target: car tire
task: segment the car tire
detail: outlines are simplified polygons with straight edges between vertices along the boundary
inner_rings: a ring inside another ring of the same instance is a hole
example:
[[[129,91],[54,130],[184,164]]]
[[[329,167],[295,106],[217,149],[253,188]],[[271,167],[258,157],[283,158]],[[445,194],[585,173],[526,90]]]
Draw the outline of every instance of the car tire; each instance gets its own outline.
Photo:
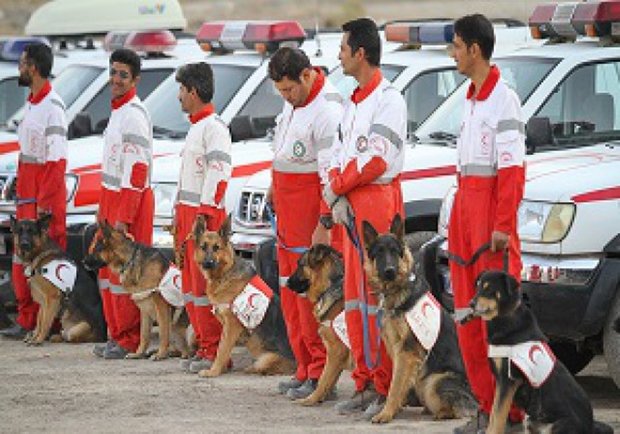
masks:
[[[424,243],[432,239],[438,233],[431,231],[418,231],[420,232],[415,232],[405,235],[404,239],[405,243],[414,254],[418,252]]]
[[[571,374],[575,375],[584,369],[594,357],[594,353],[588,349],[579,349],[575,343],[571,342],[550,342],[550,346],[553,352],[560,361],[564,364]]]
[[[617,386],[620,387],[620,330],[617,328],[620,328],[620,288],[619,286],[615,300],[610,310],[604,327],[603,336],[603,345],[604,357],[608,367],[608,371]]]

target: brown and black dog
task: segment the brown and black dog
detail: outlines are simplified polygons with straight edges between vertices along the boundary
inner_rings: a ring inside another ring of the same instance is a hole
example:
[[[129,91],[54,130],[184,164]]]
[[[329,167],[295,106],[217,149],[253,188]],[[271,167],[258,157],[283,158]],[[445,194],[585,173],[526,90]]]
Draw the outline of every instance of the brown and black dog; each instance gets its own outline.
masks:
[[[437,419],[457,418],[475,414],[478,406],[468,383],[458,345],[455,323],[449,315],[430,294],[428,285],[419,272],[417,278],[414,272],[414,261],[411,253],[404,243],[404,228],[400,215],[396,215],[391,224],[390,233],[380,235],[368,221],[363,221],[363,232],[366,255],[364,265],[369,283],[383,310],[382,337],[393,363],[393,375],[385,404],[381,412],[372,418],[373,423],[383,423],[391,421],[400,410],[406,401],[409,391],[413,389],[421,403]]]
[[[169,274],[171,267],[170,261],[157,249],[134,242],[122,231],[116,230],[106,222],[99,224],[99,229],[89,248],[89,252],[83,262],[88,269],[95,270],[108,265],[119,277],[124,289],[130,294],[140,310],[141,318],[140,343],[135,353],[128,354],[127,358],[144,358],[148,356],[148,351],[154,319],[157,321],[159,332],[159,344],[157,352],[151,355],[151,360],[162,360],[169,356],[171,347],[185,359],[190,355],[186,336],[186,332],[189,322],[187,314],[183,308],[179,274]],[[173,284],[173,294],[169,297],[162,286],[167,279],[176,280]],[[174,298],[174,305],[170,302]]]
[[[26,337],[25,342],[31,345],[41,345],[49,335],[54,321],[62,311],[61,317],[62,335],[64,339],[70,342],[92,342],[104,338],[98,332],[101,327],[93,324],[89,319],[96,316],[80,311],[80,298],[88,298],[89,294],[83,292],[89,290],[85,286],[74,288],[77,271],[77,267],[48,235],[48,229],[52,214],[46,214],[35,220],[27,219],[17,220],[11,216],[11,228],[16,254],[24,265],[26,274],[32,297],[39,305],[36,328]]]
[[[295,363],[288,339],[278,294],[271,292],[250,264],[234,254],[233,248],[229,241],[230,233],[230,215],[226,220],[218,232],[207,231],[204,216],[198,216],[194,228],[193,235],[196,245],[194,258],[207,282],[206,294],[223,328],[216,357],[211,368],[200,371],[199,377],[213,377],[221,375],[228,369],[232,350],[236,343],[243,338],[250,353],[256,360],[245,372],[265,375],[288,374],[293,372]]]
[[[612,433],[614,429],[602,423],[593,421],[593,411],[588,396],[563,364],[557,360],[547,345],[547,338],[540,329],[533,314],[523,302],[517,280],[504,271],[485,271],[478,277],[476,285],[477,292],[471,303],[472,313],[464,322],[477,315],[486,321],[489,347],[489,362],[496,380],[496,391],[487,433],[495,434],[504,432],[509,411],[513,401],[529,415],[528,432],[537,433],[541,431],[561,434]]]
[[[288,279],[287,286],[292,290],[300,295],[304,294],[314,305],[314,314],[319,324],[318,332],[326,349],[326,362],[314,392],[307,397],[295,402],[304,405],[314,405],[323,401],[335,386],[341,374],[344,369],[353,369],[354,362],[349,349],[335,331],[333,325],[335,319],[344,312],[344,301],[343,284],[344,272],[342,255],[330,246],[319,244],[312,247],[301,256],[296,270]]]

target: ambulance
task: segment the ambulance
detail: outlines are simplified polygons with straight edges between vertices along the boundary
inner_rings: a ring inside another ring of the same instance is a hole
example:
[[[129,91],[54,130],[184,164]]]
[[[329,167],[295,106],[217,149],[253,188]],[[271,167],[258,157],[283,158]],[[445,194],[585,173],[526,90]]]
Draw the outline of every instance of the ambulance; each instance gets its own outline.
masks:
[[[406,146],[404,170],[401,174],[407,219],[406,230],[413,242],[419,244],[430,237],[429,232],[436,230],[436,222],[442,197],[450,186],[451,178],[446,178],[446,184],[438,189],[430,186],[436,178],[454,174],[454,152],[441,147],[419,143],[415,132],[421,123],[456,90],[465,79],[456,70],[454,61],[447,53],[453,37],[453,22],[449,20],[425,22],[398,22],[385,26],[385,37],[388,44],[396,44],[398,48],[384,53],[381,62],[381,72],[403,95],[407,103],[409,140]],[[260,245],[273,239],[273,232],[265,210],[264,198],[271,181],[271,173],[267,169],[251,177],[242,192],[234,213],[232,241],[237,252],[245,258],[252,259]],[[512,20],[499,20],[495,25],[497,37],[497,54],[506,53],[522,47],[541,44],[531,39],[527,26]],[[353,78],[346,77],[339,68],[329,78],[345,96],[350,94],[356,85]],[[418,191],[425,191],[429,189],[433,192],[439,191],[436,196],[418,195]],[[413,183],[420,185],[414,194],[411,187]]]
[[[525,195],[518,212],[523,264],[522,287],[525,300],[534,313],[542,330],[546,333],[556,354],[574,374],[584,368],[597,353],[604,355],[611,376],[620,387],[620,220],[620,45],[620,1],[570,3],[537,6],[529,21],[533,36],[546,39],[548,43],[540,48],[523,50],[496,60],[505,79],[515,84],[523,101],[523,111],[527,124],[527,165]],[[459,124],[455,111],[462,107],[464,91],[459,89],[453,100],[445,103],[423,126],[420,133],[428,136],[431,131],[442,137],[443,146],[453,147]],[[428,245],[439,250],[437,290],[447,306],[452,292],[445,253],[449,219],[454,193],[452,187],[443,202],[438,225],[440,237]]]

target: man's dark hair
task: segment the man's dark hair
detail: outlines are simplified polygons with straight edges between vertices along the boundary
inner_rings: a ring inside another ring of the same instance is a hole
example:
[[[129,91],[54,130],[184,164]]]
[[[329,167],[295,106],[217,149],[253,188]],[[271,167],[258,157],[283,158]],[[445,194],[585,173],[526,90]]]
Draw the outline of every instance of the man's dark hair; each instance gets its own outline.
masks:
[[[141,70],[141,60],[137,53],[130,49],[124,48],[120,48],[113,51],[110,57],[109,61],[110,65],[115,62],[121,63],[129,66],[131,73],[133,78],[140,76]]]
[[[492,23],[482,14],[474,14],[461,17],[454,24],[454,32],[463,40],[467,47],[471,47],[475,42],[479,46],[483,57],[487,60],[491,59],[493,53],[495,42],[495,36]]]
[[[349,33],[347,42],[351,49],[352,53],[357,52],[360,48],[364,48],[368,63],[374,66],[379,66],[381,57],[381,42],[378,30],[374,21],[369,18],[360,18],[347,22],[342,26],[342,30]]]
[[[33,43],[25,46],[24,51],[27,60],[30,64],[34,65],[42,78],[49,78],[53,64],[53,56],[51,48],[47,45],[43,43]]]
[[[176,74],[176,81],[184,86],[189,91],[195,89],[200,100],[204,103],[210,103],[213,97],[214,92],[213,73],[210,65],[204,62],[187,64],[179,68]]]
[[[302,50],[297,48],[284,47],[277,50],[270,60],[268,69],[270,78],[275,82],[278,82],[285,78],[298,82],[304,69],[312,67],[310,61],[306,54]]]

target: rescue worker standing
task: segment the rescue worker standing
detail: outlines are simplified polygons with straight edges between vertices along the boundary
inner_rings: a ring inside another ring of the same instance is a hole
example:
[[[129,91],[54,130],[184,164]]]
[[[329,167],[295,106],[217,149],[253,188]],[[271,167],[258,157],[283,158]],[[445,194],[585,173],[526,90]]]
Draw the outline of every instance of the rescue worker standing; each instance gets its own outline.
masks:
[[[403,167],[407,112],[405,101],[400,93],[383,77],[379,68],[381,53],[381,41],[375,23],[367,17],[344,23],[339,58],[345,74],[353,76],[359,83],[345,107],[345,111],[332,148],[332,160],[329,173],[330,182],[323,191],[323,197],[331,209],[334,222],[350,224],[348,216],[352,211],[354,217],[357,247],[347,235],[344,239],[345,282],[344,287],[347,330],[356,365],[352,375],[357,390],[351,399],[339,402],[336,406],[339,413],[344,414],[365,409],[364,416],[370,419],[382,409],[391,382],[392,364],[380,339],[377,321],[377,303],[369,288],[361,263],[362,245],[362,221],[367,220],[380,232],[387,232],[396,213],[404,214],[399,175]]]
[[[500,71],[489,63],[496,42],[492,25],[484,16],[477,14],[463,17],[455,22],[454,56],[458,71],[471,79],[457,145],[458,156],[457,167],[458,187],[451,213],[448,239],[450,252],[468,261],[485,243],[491,243],[491,249],[483,254],[473,265],[465,267],[451,261],[450,270],[454,294],[455,309],[467,308],[475,293],[475,281],[481,272],[488,269],[502,269],[505,249],[509,254],[509,271],[516,279],[520,278],[521,262],[519,241],[517,231],[517,212],[524,190],[524,128],[520,102],[517,95],[500,77]],[[454,433],[473,433],[486,428],[494,397],[495,385],[487,357],[486,329],[480,318],[458,328],[459,343],[470,383],[482,413],[462,427],[455,429]],[[523,416],[521,411],[513,407],[510,414],[512,425],[520,425]]]
[[[150,184],[150,175],[152,163],[152,123],[149,115],[136,92],[136,87],[140,79],[141,67],[141,60],[134,51],[127,49],[118,49],[111,54],[110,61],[109,80],[112,96],[112,111],[104,136],[104,144],[102,170],[102,190],[99,204],[98,221],[104,221],[131,235],[136,242],[148,245],[152,243],[154,203],[153,193]],[[109,268],[105,267],[99,272],[99,284],[102,296],[104,315],[108,326],[109,340],[104,346],[96,345],[93,351],[95,355],[109,359],[121,359],[131,352],[135,352],[140,342],[140,312],[130,295],[122,288],[118,275],[112,274]]]
[[[59,96],[52,88],[49,78],[53,62],[53,55],[50,47],[40,42],[25,47],[20,59],[18,85],[29,87],[31,92],[26,103],[24,118],[18,128],[18,137],[20,149],[17,176],[17,219],[35,219],[44,213],[51,213],[52,217],[49,227],[49,237],[59,244],[62,249],[66,249],[66,190],[65,177],[67,153],[67,123],[64,104]],[[39,306],[32,299],[31,292],[24,275],[24,268],[18,257],[14,254],[12,266],[12,279],[17,302],[18,313],[15,326],[0,331],[2,336],[18,339],[24,338],[28,330],[34,330]]]
[[[176,80],[179,84],[179,99],[184,112],[188,113],[191,124],[182,153],[181,173],[179,178],[177,202],[175,208],[176,239],[180,244],[175,247],[184,251],[184,258],[182,272],[182,289],[184,293],[185,303],[196,337],[198,349],[193,358],[181,362],[182,369],[194,373],[210,368],[216,355],[222,328],[205,294],[206,282],[193,259],[195,244],[188,236],[192,231],[197,215],[203,215],[206,220],[206,226],[209,231],[218,231],[225,220],[224,198],[228,182],[232,173],[231,150],[231,138],[228,128],[215,112],[212,102],[214,92],[213,73],[208,63],[201,62],[180,67],[176,75]]]
[[[297,362],[296,375],[290,380],[279,383],[278,390],[292,399],[300,399],[308,396],[315,390],[326,360],[325,348],[318,333],[318,323],[313,314],[313,307],[310,301],[287,288],[287,280],[297,267],[297,262],[304,250],[315,242],[328,242],[327,230],[319,221],[321,206],[321,186],[326,183],[330,149],[342,112],[342,98],[320,68],[312,67],[306,54],[301,49],[281,48],[274,54],[269,63],[269,75],[285,101],[284,109],[278,118],[272,145],[274,152],[271,193],[273,206],[277,213],[277,248],[282,307],[290,343]]]

